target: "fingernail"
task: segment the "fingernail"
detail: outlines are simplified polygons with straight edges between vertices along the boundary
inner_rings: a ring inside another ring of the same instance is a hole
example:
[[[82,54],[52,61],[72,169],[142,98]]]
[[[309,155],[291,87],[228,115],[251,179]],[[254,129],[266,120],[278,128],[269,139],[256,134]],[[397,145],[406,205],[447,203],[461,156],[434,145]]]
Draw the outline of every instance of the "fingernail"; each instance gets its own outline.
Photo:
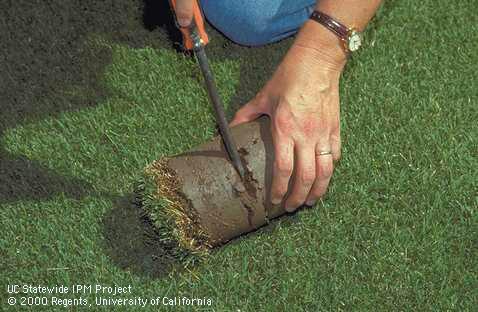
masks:
[[[291,212],[295,210],[295,207],[290,204],[291,203],[285,202],[284,207],[285,210],[289,212]]]
[[[317,200],[309,200],[311,201],[307,201],[306,204],[308,206],[314,206],[316,204]]]
[[[278,205],[280,204],[282,200],[280,199],[275,198],[271,200],[271,203],[274,205]]]
[[[288,212],[293,212],[295,209],[296,208],[288,204],[285,205],[285,210]]]
[[[181,27],[185,27],[189,26],[190,22],[189,19],[178,19],[178,22]]]

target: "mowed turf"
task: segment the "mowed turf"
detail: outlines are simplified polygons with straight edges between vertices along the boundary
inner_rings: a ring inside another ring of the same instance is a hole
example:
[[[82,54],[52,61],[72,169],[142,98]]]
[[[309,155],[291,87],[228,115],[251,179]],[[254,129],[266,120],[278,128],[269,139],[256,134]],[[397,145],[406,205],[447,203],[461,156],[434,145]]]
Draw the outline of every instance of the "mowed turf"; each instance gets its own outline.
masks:
[[[365,48],[350,60],[341,81],[341,109],[343,156],[337,167],[327,196],[313,208],[273,222],[271,226],[237,240],[215,251],[201,263],[184,269],[163,259],[161,247],[154,243],[155,232],[135,202],[133,188],[144,167],[159,157],[182,152],[211,138],[215,133],[214,121],[198,69],[193,59],[179,54],[167,44],[137,48],[96,35],[86,37],[87,46],[94,50],[109,51],[111,57],[98,82],[110,91],[91,106],[26,120],[22,124],[6,127],[0,139],[0,146],[9,157],[38,165],[55,178],[55,192],[42,199],[16,193],[0,204],[1,258],[2,309],[16,309],[7,305],[6,284],[64,285],[85,284],[132,286],[132,292],[124,298],[186,297],[211,298],[214,304],[197,309],[221,311],[418,310],[442,310],[473,311],[478,303],[478,235],[477,220],[478,196],[477,62],[478,23],[474,1],[429,1],[387,2],[367,30]],[[216,79],[230,115],[259,89],[290,44],[290,40],[266,47],[249,49],[228,43],[214,32],[210,53]],[[62,96],[81,97],[89,91],[75,84],[57,92]],[[95,303],[96,294],[86,294],[93,310],[102,310]],[[157,307],[122,307],[127,310],[158,311]],[[78,181],[78,192],[61,190],[73,188],[68,181]],[[176,306],[170,310],[190,310],[190,307]],[[36,188],[50,188],[47,180]],[[77,298],[81,295],[67,294],[67,298]],[[12,185],[18,177],[11,175]],[[51,310],[50,306],[35,309]]]

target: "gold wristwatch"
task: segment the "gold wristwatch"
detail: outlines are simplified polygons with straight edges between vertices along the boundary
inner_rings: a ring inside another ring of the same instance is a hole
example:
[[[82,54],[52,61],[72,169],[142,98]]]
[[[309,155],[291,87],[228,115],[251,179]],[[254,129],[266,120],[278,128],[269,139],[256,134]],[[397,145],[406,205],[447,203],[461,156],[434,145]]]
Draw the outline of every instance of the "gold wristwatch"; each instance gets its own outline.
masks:
[[[339,22],[330,16],[326,14],[316,10],[311,13],[310,19],[314,20],[327,28],[336,34],[343,43],[344,48],[346,52],[353,52],[357,51],[360,47],[362,43],[362,36],[360,32],[354,28],[349,28]]]

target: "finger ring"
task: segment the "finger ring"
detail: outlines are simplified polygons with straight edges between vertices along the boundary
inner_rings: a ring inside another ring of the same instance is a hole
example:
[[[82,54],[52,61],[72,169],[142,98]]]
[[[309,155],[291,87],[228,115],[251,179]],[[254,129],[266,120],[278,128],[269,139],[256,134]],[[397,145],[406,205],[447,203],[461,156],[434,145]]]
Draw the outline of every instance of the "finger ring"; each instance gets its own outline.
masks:
[[[330,151],[321,151],[317,153],[317,156],[332,155],[332,152]]]

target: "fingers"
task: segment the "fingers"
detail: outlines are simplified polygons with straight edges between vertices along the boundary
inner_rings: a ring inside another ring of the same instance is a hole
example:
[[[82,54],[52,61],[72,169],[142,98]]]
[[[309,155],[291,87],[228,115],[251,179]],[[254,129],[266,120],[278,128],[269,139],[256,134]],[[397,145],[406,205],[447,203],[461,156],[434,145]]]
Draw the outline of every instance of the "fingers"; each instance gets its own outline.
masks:
[[[330,136],[330,140],[331,150],[334,162],[340,160],[341,154],[341,146],[340,129],[335,130]]]
[[[273,172],[271,188],[271,200],[272,204],[277,205],[281,203],[286,193],[287,193],[289,181],[292,174],[294,161],[294,147],[292,139],[288,138],[279,138],[273,135],[274,151],[274,155],[275,157],[273,167]]]
[[[242,108],[237,111],[233,119],[230,123],[230,127],[231,127],[247,122],[251,121],[257,118],[264,113],[255,105],[255,102],[251,101],[243,106]]]
[[[176,0],[176,2],[175,11],[178,23],[181,27],[186,27],[190,25],[193,18],[193,1],[191,0]]]
[[[285,206],[286,210],[290,212],[295,210],[305,202],[314,182],[316,179],[316,169],[315,150],[314,146],[309,145],[296,148],[297,158],[295,162],[295,168],[294,181],[291,192],[286,201]]]
[[[320,152],[326,151],[330,151],[332,149],[322,148],[316,148],[316,160],[315,158],[316,166],[316,179],[311,189],[306,201],[306,205],[313,206],[318,198],[322,197],[326,192],[334,169],[333,160],[334,157],[333,154],[320,155]]]
[[[299,146],[293,142],[287,145],[278,146],[274,140],[276,160],[273,167],[273,177],[271,195],[271,200],[273,204],[279,204],[284,196],[287,194],[291,176],[294,171],[293,182],[285,203],[285,209],[290,212],[294,211],[304,203],[309,206],[315,205],[316,201],[326,193],[329,184],[334,170],[334,160],[340,159],[340,138],[331,136],[330,141],[330,147],[310,147],[306,145]],[[295,156],[292,146],[295,146]]]

